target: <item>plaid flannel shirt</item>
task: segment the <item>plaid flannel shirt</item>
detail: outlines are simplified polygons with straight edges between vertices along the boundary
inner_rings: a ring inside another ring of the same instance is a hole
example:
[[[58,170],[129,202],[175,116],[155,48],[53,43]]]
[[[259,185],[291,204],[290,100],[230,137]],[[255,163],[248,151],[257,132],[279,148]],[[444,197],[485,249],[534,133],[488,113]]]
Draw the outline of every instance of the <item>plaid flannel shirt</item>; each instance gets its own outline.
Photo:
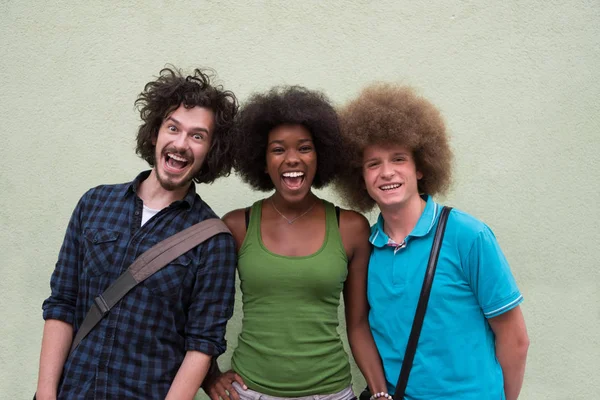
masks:
[[[231,235],[219,234],[181,256],[137,286],[122,299],[87,336],[65,362],[58,394],[58,399],[115,399],[129,398],[164,399],[187,351],[194,350],[216,357],[225,351],[225,326],[233,311],[236,260],[235,245]],[[43,319],[56,319],[72,324],[76,333],[95,297],[101,293],[141,254],[157,243],[198,222],[217,215],[196,195],[194,183],[183,200],[172,203],[141,226],[143,202],[136,194],[138,186],[148,175],[148,171],[141,173],[132,183],[100,186],[90,190],[81,198],[72,215],[51,281],[51,295],[43,304]]]

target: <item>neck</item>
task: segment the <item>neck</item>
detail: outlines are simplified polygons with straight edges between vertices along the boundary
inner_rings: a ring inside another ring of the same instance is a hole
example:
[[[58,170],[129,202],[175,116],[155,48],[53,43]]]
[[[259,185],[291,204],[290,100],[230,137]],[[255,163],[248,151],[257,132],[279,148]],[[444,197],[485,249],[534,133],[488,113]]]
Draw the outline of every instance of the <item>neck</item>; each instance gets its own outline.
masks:
[[[384,232],[397,243],[401,243],[412,231],[416,225],[424,210],[426,203],[420,196],[416,196],[400,206],[385,208],[380,208],[382,216],[384,220]]]
[[[275,205],[280,212],[288,214],[293,217],[295,214],[303,212],[310,207],[316,202],[318,198],[310,191],[305,197],[298,201],[294,202],[290,202],[285,199],[276,191],[271,198],[271,200]]]
[[[166,190],[160,183],[157,178],[155,169],[153,169],[147,179],[141,182],[136,195],[138,195],[146,206],[153,209],[162,209],[168,206],[175,201],[182,200],[186,195],[189,189],[191,183],[175,190]]]

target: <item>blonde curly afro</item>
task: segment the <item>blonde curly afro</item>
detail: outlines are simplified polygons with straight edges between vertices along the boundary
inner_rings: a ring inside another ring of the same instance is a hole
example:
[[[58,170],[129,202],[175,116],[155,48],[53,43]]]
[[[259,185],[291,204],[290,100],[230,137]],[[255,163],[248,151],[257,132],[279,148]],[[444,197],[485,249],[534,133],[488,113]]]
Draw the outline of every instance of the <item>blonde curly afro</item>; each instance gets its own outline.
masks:
[[[374,207],[375,203],[366,190],[363,179],[362,170],[363,151],[367,146],[376,145],[390,146],[399,145],[411,151],[418,171],[424,175],[418,182],[419,193],[433,195],[445,193],[450,186],[453,155],[449,145],[445,124],[439,111],[432,103],[420,96],[410,87],[386,83],[378,83],[366,87],[357,98],[351,101],[339,110],[339,115],[344,148],[345,168],[336,183],[337,188],[350,206],[361,211],[369,211]]]

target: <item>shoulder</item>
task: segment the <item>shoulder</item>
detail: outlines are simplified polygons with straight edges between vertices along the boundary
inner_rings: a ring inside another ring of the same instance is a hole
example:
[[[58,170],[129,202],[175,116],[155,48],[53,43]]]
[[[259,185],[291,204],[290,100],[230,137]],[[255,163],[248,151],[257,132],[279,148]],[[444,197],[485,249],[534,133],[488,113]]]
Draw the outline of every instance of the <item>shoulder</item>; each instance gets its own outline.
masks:
[[[347,230],[365,232],[370,232],[370,228],[368,220],[361,214],[355,211],[343,209],[340,209],[340,230]]]
[[[448,221],[446,229],[447,233],[449,231],[460,237],[460,239],[465,240],[471,239],[474,240],[482,233],[491,230],[485,223],[473,216],[459,209],[453,208],[448,217]]]
[[[237,230],[241,228],[245,231],[246,227],[245,224],[245,214],[246,208],[239,208],[241,209],[236,209],[229,212],[225,214],[222,218],[223,222],[228,226],[230,230]]]
[[[99,185],[89,189],[80,197],[77,205],[77,209],[82,210],[91,210],[100,207],[105,207],[106,204],[112,204],[122,197],[119,196],[125,195],[128,188],[128,184],[114,184],[112,185]]]
[[[246,225],[245,214],[246,208],[242,208],[233,210],[225,214],[222,219],[231,232],[236,243],[237,248],[238,252],[244,240],[246,235]]]
[[[361,214],[355,211],[342,208],[336,206],[332,203],[326,200],[322,199],[325,205],[330,207],[333,209],[339,209],[339,225],[340,231],[347,230],[355,231],[360,230],[370,230],[369,223],[367,219]]]
[[[82,200],[92,201],[95,200],[103,200],[108,199],[115,196],[121,195],[125,195],[131,184],[131,182],[127,183],[113,184],[104,184],[93,187],[86,192],[82,195]]]
[[[347,251],[351,251],[350,249],[359,249],[370,247],[368,239],[370,234],[370,228],[368,220],[360,213],[350,210],[340,209],[340,214],[339,229],[343,244]]]
[[[201,221],[207,219],[216,218],[220,218],[214,211],[200,196],[196,194],[196,198],[194,204],[194,208],[198,214]]]
[[[457,246],[462,257],[473,256],[485,254],[488,257],[501,253],[500,247],[495,235],[489,226],[482,221],[464,211],[453,209],[449,216],[446,232],[449,236],[453,238]]]

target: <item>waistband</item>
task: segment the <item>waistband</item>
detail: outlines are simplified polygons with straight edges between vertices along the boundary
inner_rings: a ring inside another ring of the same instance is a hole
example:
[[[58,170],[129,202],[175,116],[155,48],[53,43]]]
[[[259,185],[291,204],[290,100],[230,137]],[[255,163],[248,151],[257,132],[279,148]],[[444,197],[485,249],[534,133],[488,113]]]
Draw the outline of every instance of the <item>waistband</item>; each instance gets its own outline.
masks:
[[[319,395],[321,394],[293,398],[272,396],[249,389],[244,390],[237,382],[233,382],[232,384],[238,393],[241,400],[317,400],[355,400],[356,398],[350,386],[336,393]]]

